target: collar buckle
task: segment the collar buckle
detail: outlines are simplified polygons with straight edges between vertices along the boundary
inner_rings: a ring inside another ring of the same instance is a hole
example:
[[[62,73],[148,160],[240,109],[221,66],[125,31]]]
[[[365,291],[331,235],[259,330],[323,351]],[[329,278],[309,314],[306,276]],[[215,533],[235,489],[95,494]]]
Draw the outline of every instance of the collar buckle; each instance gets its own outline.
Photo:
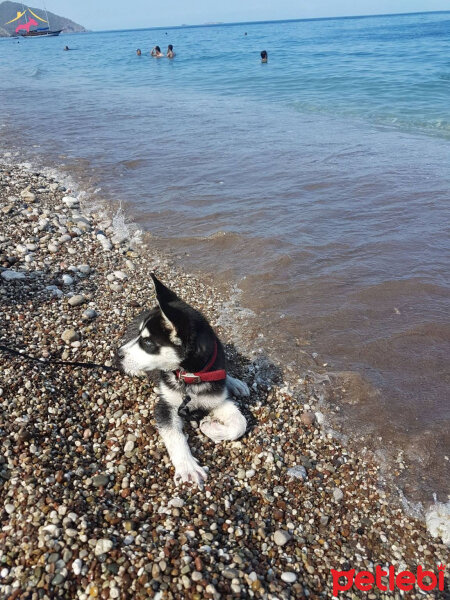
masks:
[[[179,374],[179,378],[183,379],[184,382],[190,384],[198,384],[202,382],[202,380],[200,376],[193,373],[184,372],[180,372]]]

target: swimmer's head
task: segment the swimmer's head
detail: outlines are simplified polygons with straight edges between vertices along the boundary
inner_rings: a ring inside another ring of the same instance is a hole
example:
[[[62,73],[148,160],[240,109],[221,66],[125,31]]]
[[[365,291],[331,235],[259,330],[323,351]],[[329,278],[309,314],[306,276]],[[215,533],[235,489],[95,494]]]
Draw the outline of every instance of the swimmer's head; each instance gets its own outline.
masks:
[[[136,53],[138,56],[141,56],[141,51],[142,50],[138,49],[137,48]]]
[[[168,45],[168,50],[171,51],[173,51],[173,45],[171,44]]]

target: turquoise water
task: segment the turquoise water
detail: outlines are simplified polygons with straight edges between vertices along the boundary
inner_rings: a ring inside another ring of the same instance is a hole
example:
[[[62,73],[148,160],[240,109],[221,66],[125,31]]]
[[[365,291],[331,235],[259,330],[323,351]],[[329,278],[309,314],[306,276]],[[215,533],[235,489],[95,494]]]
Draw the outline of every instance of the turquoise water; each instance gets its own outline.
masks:
[[[427,13],[414,15],[267,23],[167,29],[131,31],[98,33],[41,40],[22,40],[20,45],[11,40],[2,40],[1,73],[3,85],[21,85],[25,78],[31,86],[30,77],[44,77],[48,86],[69,91],[81,85],[94,91],[141,86],[148,91],[149,86],[164,87],[172,94],[190,90],[197,93],[244,98],[289,106],[295,110],[358,117],[365,120],[446,136],[450,134],[449,91],[450,87],[449,40],[450,13]],[[157,43],[164,49],[172,42],[177,52],[176,62],[158,61],[149,59],[148,52]],[[269,65],[260,65],[258,58],[261,48],[269,52]],[[66,42],[77,51],[69,54],[56,53]],[[138,46],[144,53],[139,62],[133,53]]]
[[[216,282],[236,285],[242,291],[241,302],[255,313],[244,328],[249,347],[262,346],[294,373],[303,372],[302,353],[319,352],[319,363],[327,362],[333,372],[359,373],[370,387],[370,394],[356,375],[347,387],[351,403],[341,410],[349,435],[363,434],[393,456],[403,450],[410,469],[403,483],[410,496],[430,500],[432,492],[447,494],[450,416],[448,402],[450,334],[449,294],[450,74],[450,12],[408,15],[93,33],[45,39],[0,39],[0,150],[39,166],[49,166],[71,176],[86,193],[116,205],[121,200],[129,216],[154,236],[152,243],[174,254],[179,264],[195,271],[213,273]],[[174,60],[150,58],[149,51],[157,43],[164,51],[170,42],[178,55]],[[268,51],[269,64],[260,64],[260,50]]]

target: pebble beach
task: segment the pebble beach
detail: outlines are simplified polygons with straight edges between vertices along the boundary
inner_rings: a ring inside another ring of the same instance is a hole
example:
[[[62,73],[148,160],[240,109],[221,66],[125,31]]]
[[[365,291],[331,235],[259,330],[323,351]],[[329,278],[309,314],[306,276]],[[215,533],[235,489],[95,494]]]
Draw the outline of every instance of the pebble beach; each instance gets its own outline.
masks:
[[[304,391],[293,398],[285,389],[281,370],[262,358],[263,353],[245,354],[236,343],[232,327],[222,325],[221,315],[230,298],[138,242],[134,230],[120,227],[105,207],[84,205],[79,195],[52,177],[20,166],[0,165],[0,343],[50,362],[34,362],[0,351],[0,515],[0,597],[11,599],[185,599],[258,598],[270,600],[333,597],[332,569],[374,572],[377,565],[416,572],[418,565],[437,573],[438,564],[448,564],[448,550],[438,533],[432,537],[423,522],[407,514],[399,499],[389,492],[370,453],[355,452],[321,426],[319,398],[312,381],[304,375]],[[192,452],[209,474],[205,489],[174,486],[173,469],[156,430],[152,412],[156,399],[153,381],[104,370],[55,365],[51,361],[91,362],[108,366],[130,319],[155,302],[149,275],[152,270],[181,297],[205,314],[226,344],[232,374],[245,380],[252,391],[246,407],[252,427],[240,441],[215,445],[193,424],[185,426]],[[449,598],[448,590],[424,592],[416,587],[406,594],[397,590],[361,592],[354,587],[339,593],[339,598]]]

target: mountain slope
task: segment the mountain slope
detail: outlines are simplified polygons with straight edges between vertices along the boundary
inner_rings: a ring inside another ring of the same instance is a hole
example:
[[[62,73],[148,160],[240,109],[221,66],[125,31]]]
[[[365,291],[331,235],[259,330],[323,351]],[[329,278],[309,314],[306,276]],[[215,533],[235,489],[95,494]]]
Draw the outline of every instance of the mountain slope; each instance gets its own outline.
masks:
[[[7,25],[6,23],[15,17],[18,12],[23,12],[22,3],[12,2],[8,0],[0,3],[0,37],[5,37],[9,35],[14,35],[15,30],[19,22],[21,23],[25,22],[24,17],[20,20]],[[76,23],[71,20],[54,14],[55,13],[48,12],[50,27],[53,30],[57,30],[61,29],[65,32],[82,32],[87,30],[84,27]],[[45,11],[41,8],[29,7],[35,13],[42,18],[46,19]],[[45,26],[45,23],[40,23],[39,25]]]

